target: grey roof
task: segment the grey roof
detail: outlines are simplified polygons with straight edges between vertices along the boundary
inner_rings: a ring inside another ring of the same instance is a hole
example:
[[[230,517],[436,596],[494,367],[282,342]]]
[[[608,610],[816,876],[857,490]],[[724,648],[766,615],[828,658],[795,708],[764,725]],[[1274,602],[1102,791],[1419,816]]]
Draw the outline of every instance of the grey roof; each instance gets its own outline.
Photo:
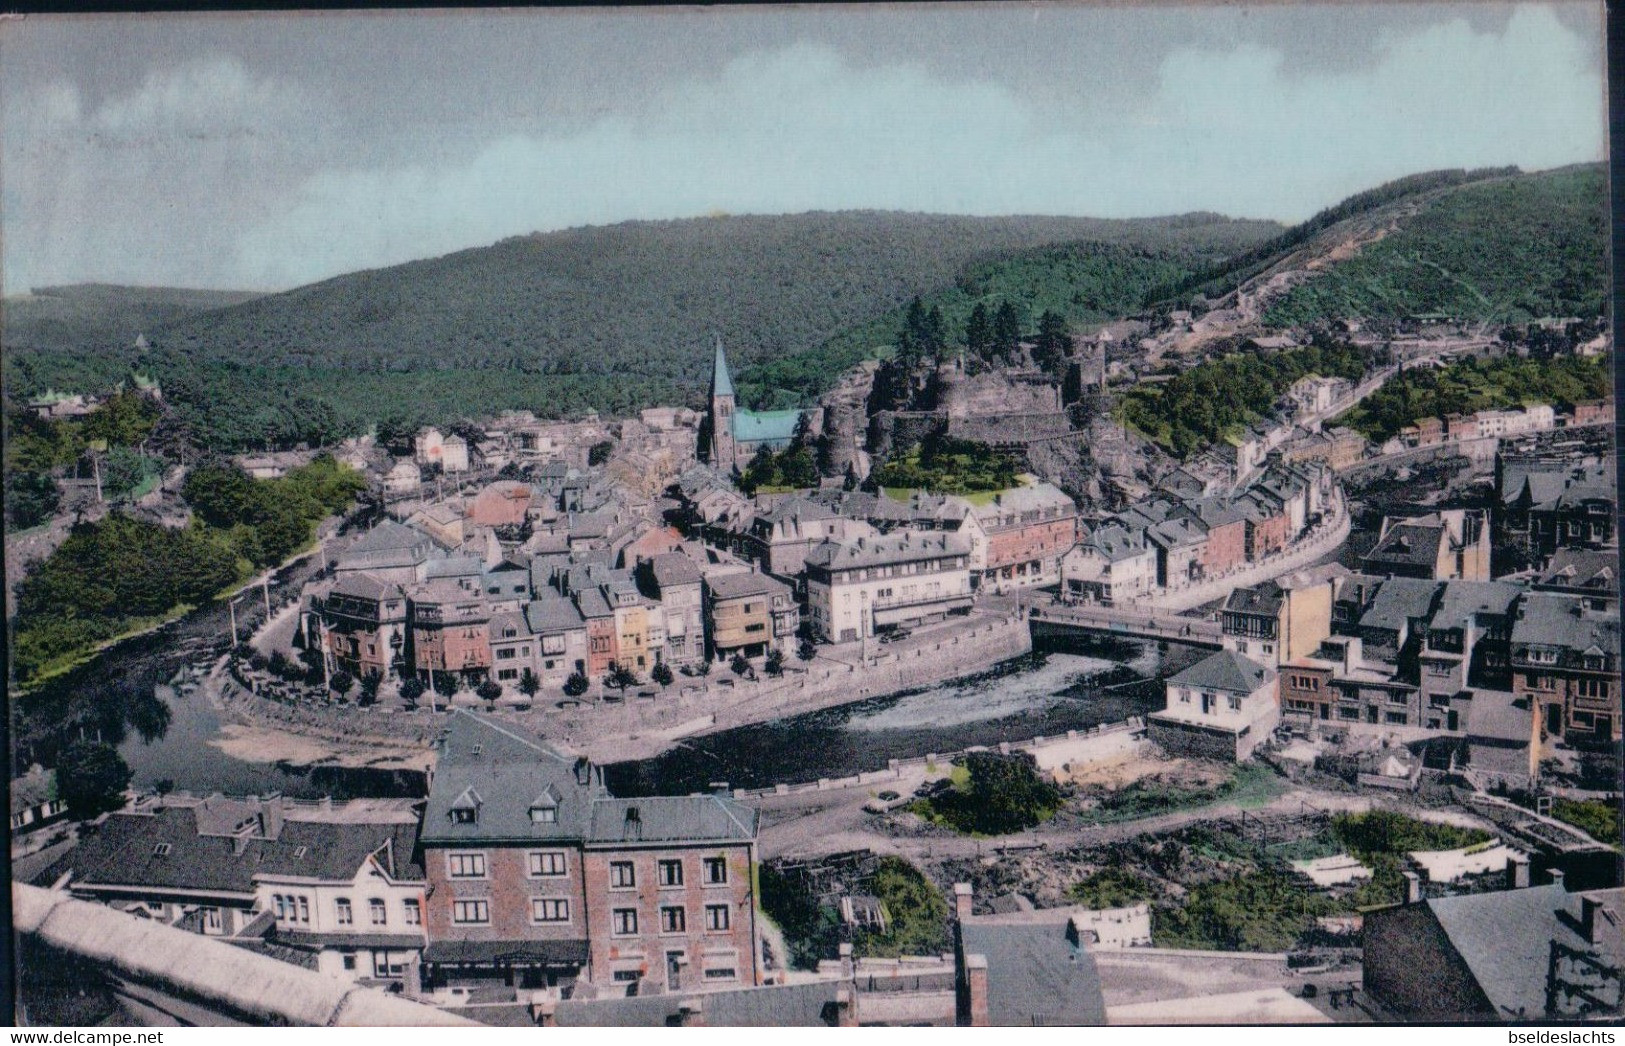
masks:
[[[1512,643],[1559,647],[1582,651],[1594,646],[1606,653],[1617,654],[1619,647],[1620,623],[1617,611],[1603,612],[1587,610],[1580,596],[1559,593],[1531,592],[1521,600],[1512,630]]]
[[[490,963],[498,959],[524,959],[565,965],[586,963],[589,943],[585,940],[528,938],[513,940],[472,940],[450,939],[431,942],[422,954],[425,963],[451,964],[470,963]]]
[[[351,881],[368,856],[380,852],[392,877],[420,882],[424,870],[412,861],[416,831],[415,825],[286,821],[275,840],[251,836],[238,840],[228,835],[200,833],[200,819],[207,819],[198,806],[162,806],[152,813],[115,813],[44,874],[54,878],[70,870],[75,884],[252,893],[255,875],[299,876],[334,881]]]
[[[1381,583],[1369,607],[1359,620],[1360,627],[1399,632],[1407,628],[1410,618],[1428,618],[1436,595],[1442,587],[1441,582],[1412,578],[1388,578]]]
[[[1221,690],[1248,695],[1276,677],[1274,671],[1234,651],[1222,649],[1170,678],[1169,683],[1178,686]]]
[[[566,1000],[556,1005],[555,1018],[560,1027],[657,1027],[675,1023],[681,1006],[691,998],[701,999],[705,1024],[710,1027],[801,1027],[834,1026],[836,994],[845,986],[838,982],[822,981],[810,983],[703,992],[695,995],[680,993],[591,1000]]]
[[[907,531],[902,534],[843,543],[827,541],[814,546],[805,557],[806,564],[835,570],[929,560],[958,555],[969,556],[971,549],[969,539],[947,532],[930,533]]]
[[[1544,586],[1584,589],[1610,596],[1617,596],[1620,591],[1620,557],[1616,550],[1584,550],[1563,548],[1554,553],[1538,583]]]
[[[58,798],[55,770],[42,768],[37,765],[30,768],[29,772],[11,780],[9,789],[11,813],[15,814]]]
[[[477,557],[460,555],[430,561],[424,565],[424,580],[465,577],[477,577],[484,573],[484,563]]]
[[[1090,953],[1073,941],[1068,927],[1065,923],[1011,924],[970,922],[961,927],[963,955],[984,955],[988,965],[988,1015],[991,1026],[1076,1026],[1105,1024],[1106,1015],[1098,971]]]
[[[359,573],[347,573],[335,581],[329,594],[376,601],[394,598],[401,598],[403,594],[398,584],[382,580],[371,574],[363,572]]]
[[[614,612],[602,591],[596,587],[577,591],[575,595],[575,602],[582,616],[589,619],[596,618],[613,617]]]
[[[1114,563],[1144,555],[1150,550],[1143,530],[1130,530],[1113,522],[1099,528],[1083,543],[1095,549],[1107,560]]]
[[[747,841],[755,839],[759,815],[757,811],[728,797],[717,795],[668,796],[627,799],[600,798],[592,803],[587,845],[662,842],[714,842]]]
[[[788,519],[798,519],[819,520],[833,518],[837,515],[830,507],[797,495],[791,495],[780,500],[771,507],[757,514],[759,520],[772,524]]]
[[[1211,496],[1187,502],[1185,509],[1203,522],[1209,530],[1247,519],[1247,514],[1229,499],[1221,496]]]
[[[1470,701],[1467,718],[1467,734],[1470,739],[1505,742],[1521,742],[1526,748],[1533,738],[1533,712],[1527,699],[1518,699],[1514,693],[1492,690],[1475,690]]]
[[[1146,533],[1149,540],[1166,549],[1179,548],[1198,544],[1207,541],[1207,529],[1201,522],[1187,517],[1171,517],[1149,528]]]
[[[735,392],[720,337],[715,342],[715,350],[711,393],[713,397],[734,396]]]
[[[787,586],[773,578],[757,572],[743,572],[707,578],[707,585],[713,598],[728,599],[759,595],[787,595],[791,592]]]
[[[564,754],[545,741],[466,710],[454,710],[441,746],[423,822],[422,839],[425,844],[449,845],[484,842],[579,839],[584,836],[593,799],[607,794],[595,769]],[[530,806],[552,784],[559,792],[556,820],[544,822],[533,820]],[[454,822],[450,812],[460,804],[478,807],[473,823]]]
[[[1599,951],[1616,966],[1625,958],[1625,934],[1604,935],[1601,945],[1590,945],[1576,930],[1581,909],[1581,895],[1568,893],[1563,886],[1551,885],[1522,889],[1430,899],[1425,904],[1500,1016],[1540,1018],[1545,1015],[1547,974],[1552,940],[1571,948]],[[1599,890],[1590,893],[1618,913],[1625,911],[1625,889]]]
[[[648,569],[655,582],[661,589],[685,585],[698,585],[703,579],[698,567],[689,556],[678,552],[660,553],[650,559]]]
[[[548,593],[540,599],[527,603],[523,611],[531,631],[536,634],[552,633],[584,629],[584,618],[574,603],[566,598]]]
[[[346,550],[347,556],[390,551],[409,550],[432,544],[431,539],[420,531],[397,522],[386,519],[361,537]]]
[[[1279,614],[1284,598],[1283,590],[1273,582],[1267,581],[1255,586],[1233,589],[1224,608],[1225,612],[1243,613],[1275,616]]]
[[[1445,583],[1439,605],[1433,614],[1430,627],[1437,629],[1455,628],[1464,625],[1470,616],[1485,615],[1507,617],[1510,613],[1513,605],[1524,590],[1523,586],[1508,582],[1451,580]]]
[[[1365,564],[1379,567],[1384,564],[1424,567],[1431,571],[1437,562],[1439,550],[1447,535],[1447,527],[1441,522],[1408,521],[1393,524],[1377,544],[1364,558]]]

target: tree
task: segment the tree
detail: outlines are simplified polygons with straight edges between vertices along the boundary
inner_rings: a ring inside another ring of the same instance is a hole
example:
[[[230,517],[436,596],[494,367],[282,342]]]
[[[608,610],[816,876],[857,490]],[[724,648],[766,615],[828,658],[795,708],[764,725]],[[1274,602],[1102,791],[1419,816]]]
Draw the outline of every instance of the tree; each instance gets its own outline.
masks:
[[[348,692],[355,684],[355,679],[348,671],[340,670],[331,675],[328,682],[329,687],[333,692],[342,696]]]
[[[475,692],[480,698],[493,705],[502,696],[503,690],[502,686],[494,680],[485,679],[475,688]]]
[[[820,482],[820,473],[810,450],[804,446],[797,446],[789,449],[779,456],[777,464],[778,477],[781,485],[799,488],[817,487]]]
[[[765,444],[761,444],[747,465],[741,477],[741,484],[744,489],[751,492],[762,486],[777,485],[779,477],[774,452]]]
[[[817,655],[816,646],[810,639],[803,639],[798,645],[796,653],[798,658],[804,662],[809,662],[815,659]]]
[[[131,781],[132,771],[112,746],[98,741],[76,741],[62,751],[56,767],[59,797],[66,802],[73,817],[80,819],[89,819],[124,806],[124,791]]]
[[[259,498],[254,488],[254,481],[240,469],[228,463],[213,463],[197,466],[190,470],[182,486],[182,496],[197,515],[212,526],[228,528],[239,523],[253,523],[258,521]]]
[[[993,344],[993,328],[985,305],[979,302],[973,308],[967,322],[965,334],[968,354],[973,360],[986,361],[990,358]]]
[[[414,707],[427,691],[428,687],[421,679],[415,676],[411,676],[402,681],[399,690],[402,699],[409,707]]]
[[[571,674],[563,685],[563,692],[568,696],[574,698],[582,696],[589,689],[590,683],[584,674],[578,671]]]
[[[743,676],[752,669],[748,660],[743,653],[736,653],[732,658],[730,662],[730,669],[737,675]]]
[[[1021,333],[1019,319],[1014,306],[1010,301],[1004,301],[994,315],[993,324],[993,354],[1007,363],[1014,363],[1019,353]]]
[[[1031,761],[1026,757],[974,751],[966,757],[965,765],[969,778],[968,785],[932,800],[933,808],[946,820],[962,831],[992,835],[1012,833],[1034,826],[1054,813],[1061,801],[1060,789],[1037,773]]]
[[[1035,362],[1041,369],[1053,375],[1058,375],[1071,348],[1071,340],[1064,317],[1052,310],[1046,310],[1041,316],[1033,354]]]
[[[596,467],[605,464],[609,459],[614,447],[613,441],[605,440],[595,444],[589,449],[588,460],[589,467]]]
[[[651,678],[663,688],[667,687],[673,682],[674,678],[671,667],[663,661],[657,663],[651,671]]]
[[[456,672],[443,671],[438,673],[433,673],[433,690],[442,696],[449,699],[455,696],[462,688],[462,681]]]
[[[110,450],[100,464],[103,495],[109,498],[120,498],[135,489],[144,480],[146,468],[145,460],[140,453],[128,447],[120,446]]]
[[[360,687],[358,695],[358,703],[364,706],[375,704],[382,681],[382,675],[376,670],[370,670],[360,680]]]
[[[528,667],[523,670],[519,683],[519,690],[528,697],[534,698],[541,688],[541,681],[533,671]]]
[[[5,480],[5,516],[13,527],[20,529],[31,527],[46,521],[58,510],[61,498],[56,481],[47,473],[31,471],[8,471]]]
[[[699,676],[704,677],[709,675],[713,668],[713,663],[709,660],[704,660],[695,665],[695,671]]]
[[[779,676],[783,674],[785,658],[781,649],[773,648],[767,653],[764,664],[765,669],[771,676]]]
[[[605,679],[605,685],[616,688],[623,691],[640,682],[638,676],[627,666],[618,662],[611,662],[608,674]]]

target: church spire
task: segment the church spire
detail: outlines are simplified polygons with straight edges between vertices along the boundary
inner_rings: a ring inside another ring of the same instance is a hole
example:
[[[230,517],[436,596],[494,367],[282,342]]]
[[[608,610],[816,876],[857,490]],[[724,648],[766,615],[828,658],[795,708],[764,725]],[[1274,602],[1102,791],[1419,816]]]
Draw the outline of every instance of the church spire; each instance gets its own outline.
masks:
[[[721,397],[733,397],[735,393],[728,367],[722,343],[718,334],[715,341],[715,354],[711,394],[713,399]]]

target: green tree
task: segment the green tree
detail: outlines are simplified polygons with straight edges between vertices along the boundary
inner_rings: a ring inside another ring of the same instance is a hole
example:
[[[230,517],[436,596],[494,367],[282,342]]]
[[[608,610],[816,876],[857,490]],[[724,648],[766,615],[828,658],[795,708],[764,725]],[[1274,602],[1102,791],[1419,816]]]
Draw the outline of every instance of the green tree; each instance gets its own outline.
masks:
[[[1006,299],[1000,306],[993,317],[992,336],[992,353],[1009,364],[1015,362],[1019,353],[1021,333],[1019,318],[1014,305]]]
[[[964,760],[969,782],[963,790],[956,789],[931,801],[934,810],[960,830],[980,834],[994,835],[1011,833],[1032,827],[1051,816],[1061,803],[1061,793],[1053,783],[1039,775],[1029,759],[1019,756],[973,751]]]
[[[730,662],[730,669],[737,675],[743,676],[751,670],[750,663],[743,653],[736,653],[732,658]]]
[[[582,673],[578,671],[571,674],[566,680],[562,688],[566,695],[573,698],[577,698],[585,694],[590,686],[589,679]]]
[[[124,806],[124,792],[133,776],[130,768],[113,747],[101,741],[75,741],[62,751],[56,767],[59,796],[66,802],[73,817],[80,819],[89,819]]]
[[[979,301],[973,308],[967,321],[965,336],[968,354],[971,359],[984,362],[991,359],[994,341],[993,327],[986,306]]]
[[[422,679],[415,676],[410,676],[402,681],[399,690],[400,695],[404,703],[410,707],[414,707],[429,689]]]
[[[603,465],[609,460],[614,448],[613,441],[605,440],[595,444],[589,449],[588,460],[589,467],[595,467]]]
[[[128,494],[142,482],[146,474],[146,461],[140,453],[126,446],[117,446],[107,453],[100,466],[104,496],[116,499]]]
[[[528,667],[523,670],[519,683],[519,690],[528,697],[534,698],[541,688],[541,679]]]
[[[816,646],[810,639],[804,639],[798,644],[797,651],[797,655],[798,659],[805,662],[809,662],[815,659],[817,655]]]
[[[1053,375],[1059,375],[1071,348],[1071,340],[1066,321],[1062,315],[1052,310],[1046,310],[1041,316],[1033,353],[1035,362],[1041,369]]]
[[[500,684],[490,678],[481,681],[475,689],[476,695],[490,704],[494,704],[502,695],[503,690]]]
[[[46,473],[25,470],[8,472],[5,477],[5,513],[7,521],[15,528],[22,529],[35,526],[48,520],[60,506],[61,496],[56,481]]]
[[[651,678],[663,688],[668,687],[675,680],[670,666],[663,661],[656,663],[651,672]]]
[[[457,673],[450,671],[433,672],[433,689],[441,696],[449,699],[455,696],[462,688],[462,681]]]
[[[765,670],[772,676],[781,676],[785,666],[785,658],[782,650],[775,647],[767,653],[764,663]]]
[[[240,523],[255,523],[260,501],[254,487],[254,481],[240,469],[228,463],[215,463],[196,466],[190,470],[182,486],[182,496],[197,515],[211,526],[227,528]]]

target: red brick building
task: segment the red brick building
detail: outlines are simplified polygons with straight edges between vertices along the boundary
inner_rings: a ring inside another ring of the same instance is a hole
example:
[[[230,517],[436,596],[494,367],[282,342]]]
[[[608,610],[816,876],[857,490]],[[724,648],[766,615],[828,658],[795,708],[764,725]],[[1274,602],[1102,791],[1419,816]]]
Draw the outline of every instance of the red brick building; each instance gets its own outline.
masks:
[[[456,672],[467,678],[482,677],[489,672],[492,662],[488,628],[491,613],[480,592],[450,579],[437,579],[411,588],[407,593],[410,600],[410,631],[411,663],[418,674],[426,678],[434,672]]]
[[[1585,607],[1583,597],[1537,592],[1521,599],[1512,628],[1511,661],[1514,695],[1532,702],[1543,736],[1573,741],[1618,742],[1621,737],[1621,698],[1619,668],[1619,617],[1617,611],[1599,611]]]
[[[359,679],[375,672],[382,678],[391,675],[405,644],[407,609],[405,594],[398,584],[364,573],[343,575],[325,597],[321,616],[331,667],[349,672]]]
[[[566,987],[583,980],[607,990],[641,984],[640,993],[759,985],[760,947],[753,889],[758,813],[722,795],[617,799],[608,794],[598,768],[475,714],[456,712],[437,761],[420,837],[427,883],[425,980],[431,987],[496,982],[517,987]]]
[[[1060,560],[1077,541],[1077,506],[1068,495],[1049,483],[1037,483],[998,493],[990,504],[973,506],[972,512],[987,538],[985,563],[980,566],[979,586],[996,591],[1058,583]]]

